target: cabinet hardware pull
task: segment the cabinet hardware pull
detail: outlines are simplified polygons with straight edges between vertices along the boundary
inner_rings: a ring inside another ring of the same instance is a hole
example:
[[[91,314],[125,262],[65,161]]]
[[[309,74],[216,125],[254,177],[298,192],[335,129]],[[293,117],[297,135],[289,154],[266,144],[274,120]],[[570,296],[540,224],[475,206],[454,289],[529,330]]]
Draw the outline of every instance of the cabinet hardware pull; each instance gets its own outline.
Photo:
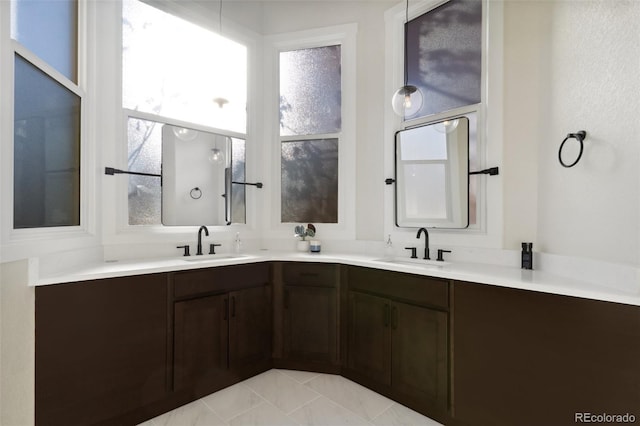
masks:
[[[392,309],[391,321],[391,325],[393,329],[397,329],[398,321],[398,310],[396,306],[393,306]]]
[[[385,304],[384,307],[384,327],[388,327],[390,322],[390,308],[388,304]]]
[[[235,318],[235,311],[236,313],[235,307],[236,303],[235,302],[235,296],[232,296],[231,301],[231,317],[234,318]]]

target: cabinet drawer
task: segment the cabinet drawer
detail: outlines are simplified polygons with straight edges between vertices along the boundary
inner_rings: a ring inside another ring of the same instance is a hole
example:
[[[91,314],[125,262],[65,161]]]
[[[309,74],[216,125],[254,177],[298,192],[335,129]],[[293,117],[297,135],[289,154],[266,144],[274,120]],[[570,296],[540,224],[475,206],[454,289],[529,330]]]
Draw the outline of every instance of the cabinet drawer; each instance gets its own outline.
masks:
[[[302,262],[300,263],[284,263],[282,267],[283,280],[286,285],[294,285],[324,287],[336,287],[338,276],[338,265],[333,264],[315,263],[310,263]]]
[[[349,267],[348,274],[349,290],[358,290],[423,305],[449,309],[449,281],[442,279],[417,275],[359,267]]]
[[[236,265],[202,269],[179,272],[173,274],[174,290],[174,298],[183,298],[202,294],[229,291],[250,287],[260,286],[269,282],[269,265],[266,263],[255,263],[257,264]]]

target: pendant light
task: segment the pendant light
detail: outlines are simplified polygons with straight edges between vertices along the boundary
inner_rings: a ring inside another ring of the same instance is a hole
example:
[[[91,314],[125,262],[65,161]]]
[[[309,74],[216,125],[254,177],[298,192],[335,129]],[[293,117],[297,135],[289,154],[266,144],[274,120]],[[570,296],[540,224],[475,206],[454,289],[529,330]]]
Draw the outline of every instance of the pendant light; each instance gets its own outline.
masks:
[[[219,22],[219,27],[218,29],[219,35],[221,38],[223,34],[222,31],[222,19],[223,5],[222,1],[224,0],[219,0],[219,8],[218,12]],[[220,109],[222,109],[225,105],[229,103],[229,100],[223,97],[217,97],[213,99],[213,102],[217,104]]]
[[[408,84],[408,66],[407,62],[408,40],[408,14],[409,0],[406,0],[404,35],[404,85],[395,92],[392,99],[392,106],[395,113],[400,116],[406,118],[413,116],[421,109],[423,101],[423,97],[419,88],[413,85]]]

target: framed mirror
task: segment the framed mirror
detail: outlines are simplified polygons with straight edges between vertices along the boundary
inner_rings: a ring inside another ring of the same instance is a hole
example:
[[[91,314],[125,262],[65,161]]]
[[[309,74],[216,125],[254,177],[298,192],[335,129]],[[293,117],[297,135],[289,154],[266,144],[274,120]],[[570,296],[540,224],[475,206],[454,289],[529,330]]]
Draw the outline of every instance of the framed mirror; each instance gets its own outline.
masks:
[[[418,127],[409,128],[396,133],[395,142],[396,217],[396,226],[401,227],[458,228],[465,228],[469,226],[469,121],[467,117],[457,117],[451,119]]]
[[[129,175],[129,224],[136,225],[194,226],[205,225],[226,225],[246,222],[245,175],[245,140],[238,135],[187,128],[171,124],[129,117],[129,172],[143,173],[147,176]]]

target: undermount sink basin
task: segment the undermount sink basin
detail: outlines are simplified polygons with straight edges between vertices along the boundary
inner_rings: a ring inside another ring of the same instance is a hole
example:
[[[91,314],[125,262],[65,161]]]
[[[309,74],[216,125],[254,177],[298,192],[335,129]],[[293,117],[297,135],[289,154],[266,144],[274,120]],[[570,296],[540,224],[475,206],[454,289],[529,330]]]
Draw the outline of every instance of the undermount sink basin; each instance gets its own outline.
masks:
[[[223,254],[217,254],[209,255],[211,254],[199,255],[185,256],[180,258],[181,260],[189,262],[199,262],[208,261],[225,260],[229,260],[247,257],[246,255],[238,254],[227,253]]]
[[[375,259],[375,261],[379,262],[404,265],[416,267],[425,267],[429,268],[447,266],[445,265],[450,265],[450,262],[444,261],[426,260],[422,259],[400,258],[384,258],[380,259]]]

